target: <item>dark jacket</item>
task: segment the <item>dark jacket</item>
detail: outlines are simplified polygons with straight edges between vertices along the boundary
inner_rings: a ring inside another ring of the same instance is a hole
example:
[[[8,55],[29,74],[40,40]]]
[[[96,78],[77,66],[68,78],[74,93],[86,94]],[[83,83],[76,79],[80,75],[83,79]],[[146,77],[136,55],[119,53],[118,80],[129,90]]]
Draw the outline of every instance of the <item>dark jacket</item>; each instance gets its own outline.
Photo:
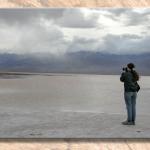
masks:
[[[134,81],[132,73],[129,71],[127,72],[125,72],[121,74],[120,81],[123,82],[124,82],[124,88],[125,92],[136,92],[136,82]]]

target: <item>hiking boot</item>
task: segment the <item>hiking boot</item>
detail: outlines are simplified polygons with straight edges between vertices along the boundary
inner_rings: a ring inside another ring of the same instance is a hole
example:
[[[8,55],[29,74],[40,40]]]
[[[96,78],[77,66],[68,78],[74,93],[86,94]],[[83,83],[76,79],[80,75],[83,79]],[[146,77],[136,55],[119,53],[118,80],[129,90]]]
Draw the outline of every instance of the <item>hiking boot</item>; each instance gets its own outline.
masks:
[[[124,125],[134,125],[134,122],[131,122],[125,121],[121,123]]]
[[[128,123],[127,119],[126,121],[122,122],[123,125],[127,125]]]

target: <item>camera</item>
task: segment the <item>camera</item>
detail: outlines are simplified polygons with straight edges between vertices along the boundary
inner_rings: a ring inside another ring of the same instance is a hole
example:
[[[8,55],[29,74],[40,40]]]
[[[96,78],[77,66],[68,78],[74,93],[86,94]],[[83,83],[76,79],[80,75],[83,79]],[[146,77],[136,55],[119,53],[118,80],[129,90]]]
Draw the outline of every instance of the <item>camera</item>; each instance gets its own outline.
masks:
[[[123,67],[122,70],[126,72],[128,72],[128,71],[127,67]]]

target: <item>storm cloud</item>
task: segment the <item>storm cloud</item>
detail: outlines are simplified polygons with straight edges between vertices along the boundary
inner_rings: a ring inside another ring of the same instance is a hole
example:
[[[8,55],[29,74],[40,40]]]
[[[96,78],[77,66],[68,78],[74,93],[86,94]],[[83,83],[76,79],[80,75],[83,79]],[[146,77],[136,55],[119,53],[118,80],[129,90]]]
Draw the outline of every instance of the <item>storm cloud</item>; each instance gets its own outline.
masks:
[[[27,53],[25,54],[36,53],[49,53],[57,55],[66,54],[64,53],[82,51],[99,52],[117,54],[139,54],[146,53],[150,52],[150,46],[149,42],[150,36],[149,26],[150,22],[150,8],[135,8],[131,9],[127,8],[109,8],[111,9],[105,8],[94,9],[82,8],[55,8],[51,9],[0,9],[0,53],[15,53],[20,54]]]

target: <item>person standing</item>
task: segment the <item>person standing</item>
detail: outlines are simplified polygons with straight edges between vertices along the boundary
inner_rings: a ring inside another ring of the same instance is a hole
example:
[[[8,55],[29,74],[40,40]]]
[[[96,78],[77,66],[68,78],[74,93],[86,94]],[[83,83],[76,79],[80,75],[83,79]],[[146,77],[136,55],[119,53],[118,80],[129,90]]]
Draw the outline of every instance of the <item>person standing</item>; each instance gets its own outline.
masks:
[[[137,93],[140,88],[137,82],[139,79],[139,75],[135,70],[135,65],[133,63],[129,63],[126,68],[123,68],[123,73],[121,74],[120,81],[123,82],[124,82],[124,96],[127,112],[127,120],[121,123],[124,125],[135,125],[136,115],[136,103]]]

